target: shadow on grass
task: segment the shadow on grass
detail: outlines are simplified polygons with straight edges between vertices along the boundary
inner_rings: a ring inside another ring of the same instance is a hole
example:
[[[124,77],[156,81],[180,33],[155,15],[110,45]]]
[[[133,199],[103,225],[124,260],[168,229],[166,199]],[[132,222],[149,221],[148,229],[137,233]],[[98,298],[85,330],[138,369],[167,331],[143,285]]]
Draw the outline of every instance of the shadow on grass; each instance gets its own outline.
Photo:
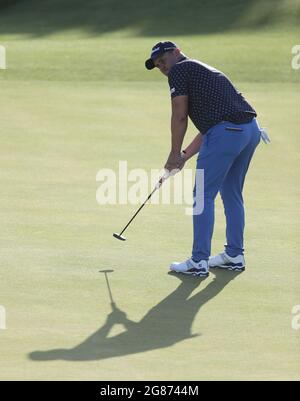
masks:
[[[203,280],[198,278],[181,275],[175,275],[181,282],[174,292],[169,295],[147,313],[138,323],[128,319],[125,313],[112,304],[113,310],[103,326],[80,344],[71,349],[56,349],[45,351],[34,351],[28,357],[34,361],[49,361],[53,360],[84,361],[100,360],[154,350],[171,346],[184,340],[190,339],[200,334],[191,334],[191,327],[196,315],[202,306],[218,295],[231,281],[237,277],[239,273],[216,271],[214,280],[207,287],[190,297],[191,293],[198,288]],[[110,331],[115,324],[122,324],[126,331],[112,337],[108,337]]]
[[[140,36],[160,36],[187,35],[225,32],[240,29],[259,29],[279,18],[283,11],[278,7],[283,4],[283,0],[242,0],[150,0],[43,0],[0,0],[4,4],[0,9],[0,33],[4,34],[15,33],[22,33],[34,36],[42,36],[58,31],[81,28],[95,35],[112,32],[124,29],[132,29]],[[293,13],[300,11],[296,9]]]

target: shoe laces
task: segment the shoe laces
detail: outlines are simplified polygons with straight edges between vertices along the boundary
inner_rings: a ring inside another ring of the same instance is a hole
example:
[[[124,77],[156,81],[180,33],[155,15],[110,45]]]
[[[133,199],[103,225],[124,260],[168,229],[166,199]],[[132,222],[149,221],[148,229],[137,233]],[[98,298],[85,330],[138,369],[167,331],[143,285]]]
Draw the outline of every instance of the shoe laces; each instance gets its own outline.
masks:
[[[224,253],[221,253],[221,256],[224,262],[230,262],[230,260],[226,254],[226,252],[222,252]]]

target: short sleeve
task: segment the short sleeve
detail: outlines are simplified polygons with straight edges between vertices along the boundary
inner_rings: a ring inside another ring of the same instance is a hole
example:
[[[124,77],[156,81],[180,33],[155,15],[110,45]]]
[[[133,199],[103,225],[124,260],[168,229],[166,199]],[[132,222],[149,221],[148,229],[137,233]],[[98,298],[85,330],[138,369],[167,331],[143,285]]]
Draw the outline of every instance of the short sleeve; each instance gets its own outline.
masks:
[[[183,65],[178,64],[173,66],[168,75],[168,79],[170,90],[171,97],[173,98],[177,96],[187,96],[188,94],[188,78],[186,69],[184,65]]]

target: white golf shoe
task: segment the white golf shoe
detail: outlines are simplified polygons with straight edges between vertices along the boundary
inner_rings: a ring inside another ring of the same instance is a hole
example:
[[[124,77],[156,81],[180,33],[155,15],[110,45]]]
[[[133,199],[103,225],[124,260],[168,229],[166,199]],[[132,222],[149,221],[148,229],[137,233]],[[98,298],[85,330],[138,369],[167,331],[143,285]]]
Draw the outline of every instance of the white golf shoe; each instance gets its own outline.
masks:
[[[208,262],[209,268],[218,268],[227,270],[232,271],[240,272],[245,270],[245,260],[243,255],[239,255],[235,257],[231,257],[225,252],[224,252],[214,256],[210,257]]]
[[[175,262],[173,262],[170,266],[170,270],[177,273],[181,273],[191,275],[202,277],[207,277],[209,276],[209,272],[208,263],[206,260],[201,260],[201,261],[197,263],[192,260],[193,259],[189,259],[186,261],[181,263]]]

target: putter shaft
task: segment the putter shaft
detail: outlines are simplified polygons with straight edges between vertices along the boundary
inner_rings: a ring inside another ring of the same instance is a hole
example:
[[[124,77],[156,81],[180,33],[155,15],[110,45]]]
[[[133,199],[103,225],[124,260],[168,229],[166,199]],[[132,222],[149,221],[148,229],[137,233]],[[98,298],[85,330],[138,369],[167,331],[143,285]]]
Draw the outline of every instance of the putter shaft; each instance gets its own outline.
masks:
[[[162,184],[167,177],[163,176],[164,177],[161,177],[153,190],[149,195],[142,205],[139,208],[127,224],[119,234],[114,233],[113,236],[118,239],[124,241],[125,239],[122,235],[137,215],[145,205],[152,196],[154,192],[159,189]]]

